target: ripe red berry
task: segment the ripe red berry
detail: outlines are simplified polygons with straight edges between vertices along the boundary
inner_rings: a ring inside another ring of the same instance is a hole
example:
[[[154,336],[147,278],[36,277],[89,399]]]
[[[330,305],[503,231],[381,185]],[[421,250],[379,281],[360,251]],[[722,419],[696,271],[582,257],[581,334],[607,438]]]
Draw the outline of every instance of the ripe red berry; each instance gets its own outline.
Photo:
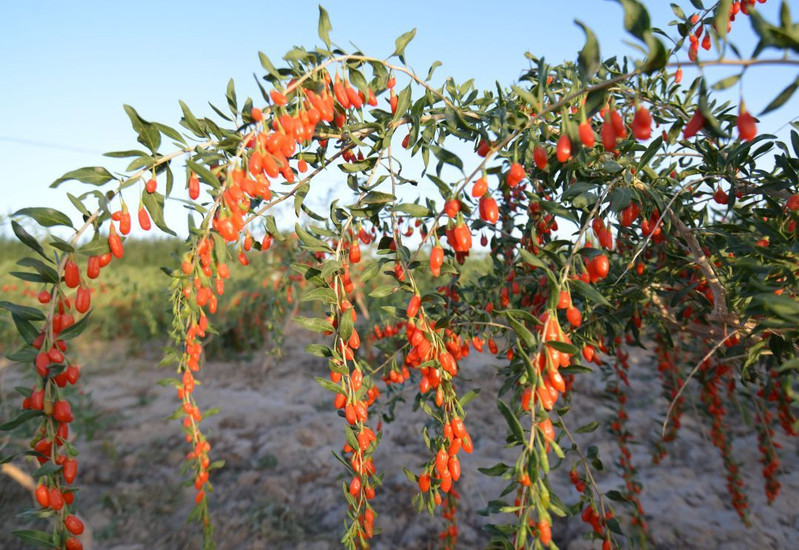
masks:
[[[547,168],[548,158],[545,149],[539,145],[535,147],[533,153],[534,161],[536,166],[539,170],[543,170]]]
[[[60,400],[55,403],[53,407],[53,418],[57,421],[63,423],[69,423],[73,421],[74,417],[72,412],[70,403],[68,401]]]
[[[74,535],[79,535],[83,533],[84,529],[84,525],[82,521],[77,517],[73,515],[70,515],[65,518],[64,523],[68,531]]]
[[[506,180],[507,184],[511,187],[515,187],[517,184],[523,180],[525,176],[525,172],[524,168],[521,164],[517,163],[513,163],[510,168]]]
[[[638,140],[645,140],[650,138],[651,134],[651,127],[652,119],[647,107],[642,106],[637,109],[633,119],[632,128],[633,133]]]
[[[570,159],[572,151],[571,146],[571,142],[568,136],[565,133],[561,135],[557,144],[556,157],[560,163],[564,163]]]
[[[473,197],[478,198],[483,196],[487,192],[488,188],[488,184],[485,178],[482,177],[474,182],[473,188],[471,193]]]
[[[37,486],[35,492],[35,496],[39,505],[45,508],[50,507],[50,499],[49,490],[44,484]]]
[[[479,211],[481,219],[491,224],[495,224],[498,220],[498,208],[496,200],[492,197],[488,195],[484,195],[479,202]]]
[[[685,127],[683,133],[683,139],[689,139],[697,134],[705,124],[705,119],[699,109],[697,109],[694,114]]]
[[[587,148],[592,148],[595,143],[595,136],[592,128],[589,121],[587,120],[579,124],[579,133],[582,144]]]
[[[430,258],[430,267],[432,272],[435,277],[439,276],[441,267],[443,265],[444,255],[443,249],[439,246],[435,246],[431,251]]]
[[[741,141],[750,141],[756,137],[757,133],[756,122],[753,116],[747,111],[743,102],[741,102],[739,115],[737,119],[737,127]]]

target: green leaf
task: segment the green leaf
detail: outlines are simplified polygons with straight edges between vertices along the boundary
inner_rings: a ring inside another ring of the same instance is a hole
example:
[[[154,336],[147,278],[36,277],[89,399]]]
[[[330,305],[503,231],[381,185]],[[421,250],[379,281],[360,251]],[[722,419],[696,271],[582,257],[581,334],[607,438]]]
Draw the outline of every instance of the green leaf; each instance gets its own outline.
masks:
[[[759,115],[759,117],[780,107],[790,99],[799,86],[799,77],[793,83],[789,85],[773,99]]]
[[[431,216],[430,210],[426,207],[419,204],[409,203],[402,203],[404,204],[399,204],[393,207],[393,211],[397,212],[401,212],[409,215],[415,218],[423,218]]]
[[[318,35],[329,49],[331,45],[330,40],[329,34],[332,29],[328,13],[320,4],[319,7]]]
[[[649,49],[646,62],[642,65],[641,70],[648,75],[664,68],[668,60],[668,53],[662,42],[651,32],[647,32],[644,39]]]
[[[24,215],[32,218],[43,227],[51,227],[61,225],[73,228],[72,222],[68,216],[56,209],[44,207],[31,207],[20,209],[11,215],[16,216]]]
[[[37,530],[16,530],[11,533],[26,543],[34,546],[48,548],[56,548],[56,546],[53,542],[53,536],[51,533]]]
[[[299,216],[299,213],[304,200],[308,193],[310,189],[310,182],[306,182],[297,189],[294,198],[294,203],[295,215]]]
[[[394,293],[398,288],[394,285],[381,285],[376,288],[371,292],[369,294],[370,297],[375,298],[382,298],[390,295]]]
[[[47,462],[37,469],[32,475],[33,478],[36,479],[47,476],[51,476],[53,474],[61,470],[63,466],[51,462]]]
[[[632,196],[632,189],[625,187],[617,187],[611,192],[610,197],[611,207],[614,212],[619,212],[631,204]]]
[[[316,301],[320,301],[326,304],[332,304],[336,302],[336,297],[334,291],[328,287],[319,287],[303,293],[300,302]]]
[[[333,356],[332,350],[327,346],[320,344],[308,344],[305,348],[305,352],[311,355],[322,358],[329,358]]]
[[[578,58],[578,65],[581,75],[584,80],[589,80],[596,74],[601,62],[599,44],[596,36],[590,28],[581,21],[575,19],[575,24],[581,27],[585,34],[586,40],[584,47],[579,53]]]
[[[737,83],[740,79],[744,73],[740,73],[728,77],[721,80],[712,85],[711,89],[719,91],[727,89],[731,87]]]
[[[580,294],[587,299],[602,305],[609,306],[612,304],[598,291],[592,286],[578,279],[569,280],[569,284]]]
[[[404,116],[407,112],[411,104],[411,87],[409,86],[400,91],[397,98],[397,107],[393,119],[395,121]]]
[[[653,158],[657,151],[661,146],[663,142],[662,136],[657,136],[649,145],[639,160],[636,171],[641,171],[644,166]]]
[[[597,421],[593,421],[577,429],[577,433],[590,433],[596,430],[599,426],[599,422]]]
[[[506,316],[513,330],[519,339],[529,348],[534,345],[534,338],[532,333],[521,323],[512,316],[506,313]]]
[[[226,92],[226,98],[230,109],[232,113],[236,114],[238,113],[237,98],[235,90],[235,85],[232,77],[229,81]]]
[[[43,411],[37,410],[26,410],[21,413],[11,420],[1,425],[0,426],[0,431],[10,431],[26,422],[31,419],[44,415]]]
[[[483,474],[487,476],[494,477],[498,477],[505,473],[510,467],[503,463],[499,463],[489,468],[482,467],[478,467],[478,471]]]
[[[464,407],[476,397],[480,394],[481,388],[476,388],[471,390],[465,394],[459,399],[459,403],[461,407]]]
[[[79,254],[87,256],[95,256],[104,254],[110,251],[110,248],[107,239],[100,237],[99,232],[95,238],[85,245],[81,246],[78,250]]]
[[[646,33],[650,31],[651,26],[649,14],[644,6],[637,0],[616,0],[622,5],[624,12],[624,24],[625,30],[640,40],[644,42]]]
[[[68,172],[53,182],[49,187],[55,188],[65,181],[75,180],[94,185],[99,186],[116,179],[109,171],[102,167],[86,167]]]
[[[17,262],[17,265],[32,268],[38,272],[46,282],[57,284],[61,278],[60,277],[57,271],[51,266],[36,258],[23,258]],[[51,261],[47,259],[49,263]]]
[[[19,240],[45,258],[47,258],[43,248],[36,239],[36,238],[29,234],[19,223],[14,220],[11,220],[12,230]]]
[[[125,104],[123,107],[131,122],[133,129],[137,132],[138,136],[137,141],[149,149],[152,153],[156,153],[161,141],[161,134],[158,128],[153,124],[141,118],[132,106]]]
[[[161,193],[156,192],[152,193],[144,193],[142,197],[143,204],[156,226],[164,232],[171,235],[176,236],[177,234],[166,225],[163,212],[164,201],[164,197]]]
[[[519,444],[523,444],[525,441],[524,431],[519,421],[506,403],[500,399],[497,400],[497,405],[501,413],[505,419],[514,438]]]
[[[85,206],[80,199],[69,193],[66,194],[68,198],[73,205],[84,217],[84,219],[88,219],[91,215],[89,211]]]
[[[263,68],[272,76],[274,81],[279,81],[280,75],[274,66],[269,59],[264,53],[259,51],[258,53],[260,62]]]
[[[89,320],[91,313],[90,311],[83,317],[72,325],[62,330],[59,334],[59,339],[68,340],[76,337],[83,333],[89,325]]]
[[[730,13],[732,5],[732,0],[719,0],[716,9],[716,14],[714,18],[714,26],[717,33],[720,38],[725,39],[727,35],[727,30],[730,20]]]
[[[429,148],[440,162],[451,165],[457,168],[463,173],[463,162],[457,155],[441,147],[430,145]]]
[[[276,225],[275,219],[273,215],[267,215],[266,218],[266,229],[269,234],[274,238],[281,242],[285,240],[285,238],[279,231]]]
[[[565,353],[571,355],[579,355],[580,351],[575,345],[569,344],[565,342],[555,341],[547,341],[546,345],[560,352]]]
[[[16,304],[6,301],[0,301],[0,308],[6,309],[13,314],[17,315],[22,319],[30,321],[40,321],[45,319],[45,315],[37,308]]]
[[[392,194],[375,191],[371,191],[365,195],[361,202],[364,204],[383,204],[395,201],[396,197]]]
[[[395,41],[395,50],[392,56],[398,56],[403,63],[405,63],[404,54],[405,49],[407,45],[415,36],[417,28],[413,28],[412,30],[405,33],[398,37]]]
[[[294,317],[293,321],[303,327],[313,332],[321,333],[332,332],[335,330],[332,324],[325,320],[320,318],[310,318],[298,316]]]
[[[430,67],[426,78],[427,82],[431,79],[436,68],[442,65],[441,61],[436,60],[433,63]]]
[[[321,250],[329,252],[333,250],[323,241],[317,238],[304,229],[300,225],[299,223],[295,223],[295,232],[306,248],[314,250]]]
[[[186,161],[186,167],[197,175],[199,179],[218,190],[220,186],[218,178],[205,165],[193,162],[194,161]]]
[[[346,390],[334,383],[330,380],[325,378],[319,377],[315,377],[316,382],[325,389],[332,392],[346,394]]]
[[[752,305],[759,305],[782,319],[791,322],[799,322],[799,302],[787,295],[776,295],[772,293],[762,293],[752,296]]]
[[[352,316],[349,312],[340,316],[338,328],[341,337],[346,343],[350,338],[354,330],[354,322]]]
[[[519,253],[523,261],[529,265],[548,270],[547,265],[538,257],[534,255],[526,249],[520,249]]]
[[[196,135],[201,137],[206,135],[197,119],[186,104],[182,100],[178,100],[184,117],[180,120],[180,124],[192,131]]]

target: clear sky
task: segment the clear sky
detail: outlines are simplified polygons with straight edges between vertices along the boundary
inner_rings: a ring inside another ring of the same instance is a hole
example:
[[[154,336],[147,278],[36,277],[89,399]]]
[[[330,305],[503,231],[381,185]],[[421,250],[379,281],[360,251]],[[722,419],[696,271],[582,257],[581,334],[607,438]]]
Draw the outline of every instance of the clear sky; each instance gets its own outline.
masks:
[[[64,192],[81,193],[86,187],[79,183],[66,184],[57,190],[47,189],[51,182],[71,169],[96,165],[118,167],[100,153],[138,147],[122,104],[134,105],[142,117],[179,128],[181,98],[199,115],[213,115],[207,101],[223,106],[226,85],[231,76],[235,80],[240,104],[245,96],[259,97],[252,74],[263,74],[256,54],[260,49],[276,61],[293,45],[317,46],[318,2],[252,2],[248,3],[139,1],[135,2],[73,1],[4,2],[0,24],[0,144],[7,160],[0,181],[3,192],[0,216],[26,206],[55,206],[73,214]],[[325,3],[333,25],[332,40],[347,49],[354,44],[367,54],[382,57],[393,52],[395,37],[416,26],[418,33],[406,51],[407,61],[422,74],[435,59],[443,62],[437,77],[453,76],[458,83],[473,77],[479,87],[493,87],[495,79],[507,87],[526,67],[525,50],[555,62],[575,59],[585,37],[573,21],[577,17],[591,27],[599,37],[603,56],[633,54],[622,26],[622,9],[616,2],[589,0],[481,2],[465,1],[417,1],[360,3],[331,0]],[[757,113],[797,75],[792,68],[752,68],[744,79],[743,94],[751,111]],[[786,122],[799,114],[799,101],[795,98],[774,116],[763,120],[759,130],[787,135]],[[753,49],[749,22],[737,20],[732,37],[745,55]],[[665,25],[674,18],[666,0],[646,1],[655,24]],[[775,20],[779,2],[771,0],[761,7],[768,20]],[[690,2],[679,1],[690,14]]]

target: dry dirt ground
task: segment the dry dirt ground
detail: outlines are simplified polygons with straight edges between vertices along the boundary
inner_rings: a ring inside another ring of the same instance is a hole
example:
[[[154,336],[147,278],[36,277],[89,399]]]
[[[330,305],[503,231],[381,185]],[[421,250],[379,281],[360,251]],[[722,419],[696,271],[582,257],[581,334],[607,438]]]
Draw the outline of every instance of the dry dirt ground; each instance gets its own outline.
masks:
[[[326,363],[302,352],[310,336],[294,328],[287,338],[284,359],[264,369],[261,356],[235,362],[211,361],[204,368],[196,395],[203,408],[221,406],[221,412],[203,422],[211,441],[213,459],[225,459],[226,466],[213,474],[212,505],[219,549],[307,548],[320,550],[339,547],[345,509],[341,486],[343,469],[330,452],[344,444],[343,421],[333,412],[331,396],[313,381],[313,376],[326,376]],[[80,511],[88,526],[85,548],[123,550],[200,548],[199,527],[185,521],[192,507],[194,489],[182,486],[178,473],[186,448],[177,421],[166,420],[178,404],[173,390],[155,384],[172,373],[168,368],[157,367],[157,353],[131,355],[121,343],[84,350],[83,392],[93,405],[88,427],[96,429],[91,440],[80,439]],[[742,429],[733,449],[741,459],[752,510],[752,527],[744,527],[729,504],[721,459],[697,422],[684,415],[684,426],[663,465],[653,467],[649,445],[634,446],[633,459],[644,487],[641,497],[656,548],[796,548],[799,529],[799,457],[796,442],[777,436],[784,446],[782,492],[772,507],[765,504],[755,439]],[[384,425],[385,436],[375,456],[376,467],[386,475],[375,502],[381,534],[373,541],[376,549],[437,548],[441,519],[416,514],[411,502],[415,489],[402,472],[402,465],[418,472],[426,453],[421,434],[425,414],[411,411],[412,388],[407,389],[408,401],[397,406],[397,422]],[[480,475],[476,467],[489,467],[503,460],[512,465],[515,451],[504,448],[505,423],[496,407],[498,359],[473,352],[461,365],[463,391],[479,386],[483,392],[469,405],[466,423],[474,441],[474,454],[462,456],[460,523],[460,548],[481,548],[488,540],[480,526],[487,520],[476,513],[501,492],[505,481]],[[631,359],[630,428],[641,442],[653,436],[662,420],[667,403],[660,396],[651,355],[641,351]],[[31,502],[29,495],[7,476],[0,476],[0,549],[24,548],[9,532],[27,525],[15,515]],[[611,415],[602,397],[603,384],[598,376],[582,376],[575,388],[575,408],[566,418],[573,432],[580,420]],[[602,490],[622,487],[614,462],[619,451],[601,428],[593,433],[576,435],[581,446],[596,444],[607,469],[597,477]],[[577,518],[554,524],[555,541],[563,549],[599,548],[599,543],[583,539],[587,527]],[[578,498],[568,480],[568,467],[576,456],[569,453],[565,467],[552,473],[553,485],[567,504]],[[6,394],[22,381],[14,366],[0,370],[0,390]],[[33,466],[18,460],[17,464],[31,472]]]

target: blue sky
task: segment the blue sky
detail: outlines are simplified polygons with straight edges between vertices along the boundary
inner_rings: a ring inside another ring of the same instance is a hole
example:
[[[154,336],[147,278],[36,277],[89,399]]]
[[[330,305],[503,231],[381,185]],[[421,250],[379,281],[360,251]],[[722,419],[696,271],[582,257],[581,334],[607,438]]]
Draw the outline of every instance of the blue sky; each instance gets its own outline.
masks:
[[[225,6],[218,2],[106,2],[65,2],[50,1],[5,3],[0,34],[0,70],[4,80],[0,90],[0,142],[8,162],[0,180],[4,195],[0,216],[25,206],[55,206],[73,214],[64,192],[82,193],[83,185],[72,183],[50,191],[48,185],[68,170],[91,165],[116,166],[100,153],[138,146],[122,106],[129,103],[145,118],[177,127],[181,115],[178,99],[185,101],[197,115],[212,115],[207,101],[224,106],[224,90],[231,76],[236,81],[238,97],[259,96],[252,74],[262,74],[256,53],[261,49],[275,61],[294,45],[317,45],[317,2],[248,3]],[[436,76],[453,76],[457,82],[473,77],[479,87],[493,87],[495,79],[507,87],[528,64],[523,55],[526,50],[555,62],[575,58],[585,38],[573,20],[579,17],[599,36],[603,56],[632,54],[622,27],[622,9],[617,3],[599,0],[566,0],[559,2],[423,2],[414,0],[387,4],[332,1],[325,3],[333,25],[332,40],[347,49],[354,43],[366,53],[380,57],[392,53],[396,36],[416,26],[417,36],[406,51],[407,61],[422,74],[435,59],[444,62]],[[753,68],[744,80],[743,93],[751,110],[757,112],[797,75],[792,68]],[[796,98],[774,116],[764,120],[759,129],[787,135],[786,121],[798,115]],[[647,1],[653,21],[664,26],[674,18],[667,1]],[[748,21],[736,21],[732,38],[746,53],[753,49]],[[775,20],[779,2],[771,0],[761,8],[768,19]],[[682,0],[689,14],[690,2]]]

